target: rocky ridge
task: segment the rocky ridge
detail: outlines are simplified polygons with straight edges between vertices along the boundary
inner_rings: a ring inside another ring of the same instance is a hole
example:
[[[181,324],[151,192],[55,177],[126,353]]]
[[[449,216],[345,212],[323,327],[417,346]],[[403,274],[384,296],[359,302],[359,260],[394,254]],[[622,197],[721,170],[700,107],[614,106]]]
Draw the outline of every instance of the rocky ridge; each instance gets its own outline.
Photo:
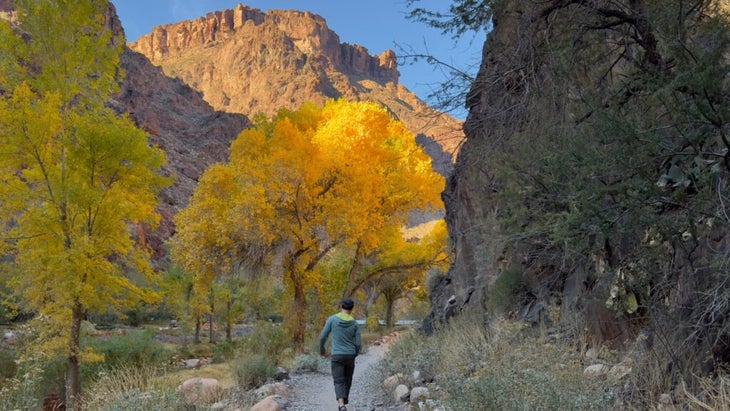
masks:
[[[201,173],[213,163],[227,161],[230,143],[242,130],[250,125],[248,118],[243,115],[216,111],[194,90],[178,80],[167,77],[141,54],[125,49],[120,59],[121,65],[126,74],[119,93],[112,103],[118,112],[128,114],[138,127],[149,133],[150,142],[164,150],[167,163],[163,167],[162,173],[173,178],[172,185],[161,192],[159,211],[162,217],[160,227],[143,235],[144,241],[154,250],[158,258],[164,256],[164,243],[174,232],[173,216],[181,208],[186,206]]]
[[[166,160],[162,170],[164,175],[172,177],[172,184],[161,192],[158,210],[162,216],[160,226],[153,231],[146,228],[138,230],[139,239],[154,250],[156,259],[165,258],[164,243],[174,232],[173,217],[178,210],[186,206],[202,172],[214,163],[227,161],[231,141],[245,128],[252,124],[245,115],[217,111],[204,100],[200,93],[178,80],[167,76],[144,56],[125,47],[119,61],[124,74],[119,93],[109,102],[115,110],[130,117],[137,126],[149,134],[150,143],[164,149]],[[117,34],[123,36],[124,31],[111,3],[107,12],[107,26]]]
[[[460,122],[445,114],[435,111],[400,84],[395,53],[390,50],[372,56],[363,46],[341,43],[336,33],[330,30],[322,17],[306,11],[276,10],[265,12],[239,4],[235,9],[210,13],[197,19],[155,27],[151,32],[128,44],[130,48],[145,55],[169,76],[178,78],[203,94],[204,99],[217,110],[250,116],[260,113],[270,116],[281,108],[295,109],[305,102],[323,103],[326,99],[369,100],[381,103],[403,122],[418,137],[419,142],[434,159],[434,168],[446,176],[450,172],[453,156],[463,138]]]

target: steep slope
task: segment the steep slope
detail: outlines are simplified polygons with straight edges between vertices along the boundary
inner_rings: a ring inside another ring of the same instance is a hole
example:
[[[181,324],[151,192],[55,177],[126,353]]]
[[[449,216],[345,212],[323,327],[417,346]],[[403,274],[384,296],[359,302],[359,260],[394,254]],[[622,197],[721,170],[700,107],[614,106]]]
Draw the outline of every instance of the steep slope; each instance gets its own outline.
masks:
[[[146,240],[159,257],[164,255],[163,242],[175,232],[171,217],[181,208],[185,207],[201,173],[213,163],[227,161],[230,142],[250,123],[244,115],[215,111],[197,92],[178,80],[167,77],[140,54],[125,48],[120,60],[125,75],[119,94],[112,103],[117,111],[128,114],[138,126],[149,134],[151,143],[161,147],[165,152],[167,163],[163,169],[163,174],[173,177],[173,184],[162,191],[160,210],[162,217],[161,226],[152,233],[145,234]]]
[[[159,67],[154,67],[145,56],[124,47],[120,60],[123,77],[118,95],[108,103],[120,113],[128,115],[138,126],[149,134],[150,143],[158,146],[164,150],[167,162],[163,167],[163,174],[172,178],[172,184],[161,192],[158,210],[161,215],[160,226],[152,231],[145,227],[137,228],[139,240],[149,245],[155,253],[155,261],[167,258],[164,243],[175,231],[173,217],[178,210],[186,206],[202,172],[214,163],[227,161],[230,144],[243,129],[252,125],[245,115],[217,111],[204,100],[199,92],[191,88],[177,79],[166,76]],[[123,37],[124,32],[113,5],[109,3],[106,19],[108,27],[116,34]]]
[[[415,134],[434,158],[434,167],[445,175],[451,167],[450,159],[462,138],[461,123],[446,115],[435,111],[398,83],[398,74],[395,54],[390,49],[377,56],[369,55],[367,49],[357,45],[341,44],[338,36],[328,28],[323,17],[307,12],[273,10],[265,13],[239,4],[235,9],[210,13],[199,19],[155,27],[152,32],[129,44],[130,48],[145,55],[169,76],[178,78],[203,94],[205,100],[218,110],[251,116],[260,113],[270,116],[281,108],[295,109],[305,101],[320,103],[329,98],[344,98],[350,100],[373,100],[385,105]]]
[[[447,277],[432,292],[432,311],[425,328],[464,309],[493,314],[505,311],[534,324],[548,324],[555,332],[575,338],[576,344],[609,344],[630,349],[635,386],[622,395],[644,402],[648,392],[670,391],[681,381],[688,382],[726,368],[730,360],[728,255],[730,250],[727,204],[730,163],[727,119],[730,115],[729,15],[726,1],[707,1],[687,9],[683,1],[604,1],[576,2],[557,0],[538,2],[510,0],[493,4],[493,28],[485,43],[480,70],[468,98],[469,115],[464,126],[466,137],[443,195],[450,238],[456,257]],[[501,299],[510,305],[495,306]]]

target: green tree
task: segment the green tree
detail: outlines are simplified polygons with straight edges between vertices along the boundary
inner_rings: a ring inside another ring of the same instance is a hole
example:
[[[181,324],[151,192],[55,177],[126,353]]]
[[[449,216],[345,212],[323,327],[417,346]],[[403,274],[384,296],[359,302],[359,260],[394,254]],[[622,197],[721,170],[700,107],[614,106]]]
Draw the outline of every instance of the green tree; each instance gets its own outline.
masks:
[[[140,300],[151,302],[157,295],[142,286],[152,280],[152,270],[147,261],[148,253],[134,241],[134,224],[155,225],[159,217],[154,212],[157,192],[166,181],[155,173],[164,162],[161,150],[149,147],[145,134],[128,119],[117,116],[105,103],[118,88],[118,65],[122,39],[114,37],[105,24],[106,1],[97,0],[62,1],[22,0],[16,2],[21,29],[11,30],[6,22],[0,22],[0,47],[4,52],[0,75],[2,93],[0,97],[0,212],[3,219],[4,243],[13,257],[18,274],[13,283],[25,309],[35,313],[44,325],[36,353],[67,356],[68,360],[66,391],[68,409],[77,409],[80,391],[79,364],[85,355],[80,349],[81,320],[89,313],[129,307]]]

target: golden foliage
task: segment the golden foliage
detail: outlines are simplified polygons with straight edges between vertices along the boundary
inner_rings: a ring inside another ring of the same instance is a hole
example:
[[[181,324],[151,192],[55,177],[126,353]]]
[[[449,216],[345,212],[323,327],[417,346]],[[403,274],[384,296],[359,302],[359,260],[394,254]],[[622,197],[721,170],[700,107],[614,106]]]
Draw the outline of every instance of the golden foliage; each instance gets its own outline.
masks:
[[[328,102],[321,108],[306,103],[297,111],[281,110],[271,121],[260,120],[254,128],[243,131],[232,144],[229,163],[214,166],[204,173],[188,208],[180,212],[176,218],[178,233],[172,243],[172,260],[185,269],[210,278],[233,270],[234,265],[255,265],[276,258],[294,297],[296,310],[306,310],[306,297],[303,290],[317,276],[315,268],[330,250],[340,245],[358,245],[364,250],[372,250],[381,245],[381,236],[387,231],[406,223],[409,210],[441,209],[440,193],[443,188],[443,179],[432,171],[430,160],[416,145],[414,136],[377,104],[364,102],[351,103],[340,100]],[[296,312],[296,321],[304,327],[303,312]],[[295,333],[295,341],[303,342],[303,336]]]
[[[79,332],[81,319],[89,312],[101,312],[131,306],[139,301],[154,301],[158,295],[145,287],[153,280],[146,250],[140,248],[133,238],[130,225],[140,223],[156,225],[158,217],[154,212],[157,192],[168,182],[156,173],[165,161],[161,151],[148,145],[146,135],[127,118],[118,117],[105,103],[117,89],[120,42],[113,41],[111,32],[105,28],[106,2],[97,0],[66,2],[21,0],[17,2],[22,30],[28,41],[4,25],[0,30],[0,49],[5,53],[0,67],[0,154],[0,223],[5,251],[12,255],[17,274],[12,284],[27,310],[38,314],[40,342],[35,349],[48,355],[69,357],[70,368],[78,367],[78,361],[95,358],[94,354],[80,351]],[[68,386],[71,396],[78,395],[78,379]],[[131,280],[130,273],[137,273],[136,279],[145,279],[146,284]]]

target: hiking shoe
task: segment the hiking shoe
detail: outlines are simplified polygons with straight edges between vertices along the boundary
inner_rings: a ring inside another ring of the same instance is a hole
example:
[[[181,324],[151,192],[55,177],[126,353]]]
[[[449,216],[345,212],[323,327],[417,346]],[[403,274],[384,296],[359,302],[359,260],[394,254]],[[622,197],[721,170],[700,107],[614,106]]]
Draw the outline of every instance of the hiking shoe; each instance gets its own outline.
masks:
[[[338,411],[347,411],[347,410],[346,406],[342,405],[343,406],[339,406]]]

